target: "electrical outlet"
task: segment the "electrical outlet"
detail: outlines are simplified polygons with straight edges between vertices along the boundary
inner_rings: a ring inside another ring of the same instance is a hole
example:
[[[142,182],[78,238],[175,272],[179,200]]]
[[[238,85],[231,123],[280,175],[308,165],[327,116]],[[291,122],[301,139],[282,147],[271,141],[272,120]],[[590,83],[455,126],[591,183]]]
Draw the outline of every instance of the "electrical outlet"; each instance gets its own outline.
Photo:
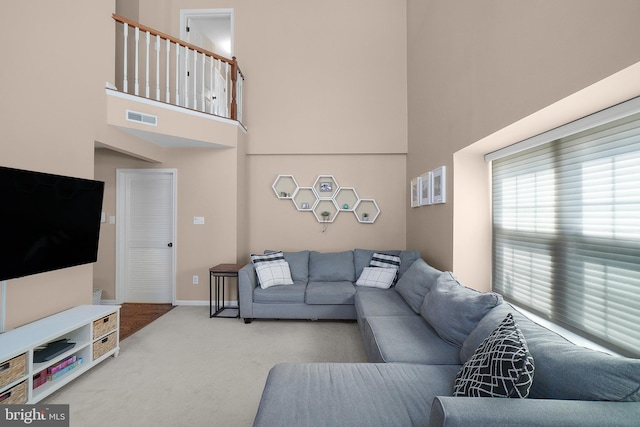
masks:
[[[195,275],[193,277],[193,283],[194,285],[199,283],[199,276]]]

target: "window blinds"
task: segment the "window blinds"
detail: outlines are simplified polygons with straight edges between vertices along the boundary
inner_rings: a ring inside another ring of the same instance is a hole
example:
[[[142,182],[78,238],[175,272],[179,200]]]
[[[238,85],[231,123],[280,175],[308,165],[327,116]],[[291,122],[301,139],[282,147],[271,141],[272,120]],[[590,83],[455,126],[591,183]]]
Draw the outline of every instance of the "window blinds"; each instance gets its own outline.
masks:
[[[640,112],[497,159],[492,161],[493,227],[493,288],[508,299],[623,354],[640,356],[640,235]]]

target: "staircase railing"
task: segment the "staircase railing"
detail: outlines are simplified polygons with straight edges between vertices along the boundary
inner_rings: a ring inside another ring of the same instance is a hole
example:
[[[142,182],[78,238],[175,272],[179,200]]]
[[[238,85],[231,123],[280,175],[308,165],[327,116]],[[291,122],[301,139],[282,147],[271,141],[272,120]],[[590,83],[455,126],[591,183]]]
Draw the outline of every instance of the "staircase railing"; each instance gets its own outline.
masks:
[[[113,18],[116,22],[116,80],[123,85],[117,89],[132,95],[139,96],[243,122],[243,88],[244,76],[235,57],[229,59],[118,15],[114,13]]]

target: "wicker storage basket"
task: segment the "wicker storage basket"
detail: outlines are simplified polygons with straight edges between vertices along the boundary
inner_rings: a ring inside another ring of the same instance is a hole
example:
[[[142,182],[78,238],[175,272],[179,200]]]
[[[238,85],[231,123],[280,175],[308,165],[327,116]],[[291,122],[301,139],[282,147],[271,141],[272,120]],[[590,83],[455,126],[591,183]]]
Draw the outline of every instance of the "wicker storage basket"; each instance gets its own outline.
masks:
[[[93,345],[93,360],[96,360],[109,351],[115,348],[117,339],[115,331],[105,337],[94,342]]]
[[[26,380],[22,382],[0,394],[0,404],[25,404],[27,401],[27,382]]]
[[[21,355],[4,362],[0,364],[0,389],[11,383],[17,380],[21,377],[26,375],[26,359],[27,355],[25,353]]]
[[[93,322],[93,335],[94,339],[104,335],[116,329],[117,325],[117,313],[113,313]]]

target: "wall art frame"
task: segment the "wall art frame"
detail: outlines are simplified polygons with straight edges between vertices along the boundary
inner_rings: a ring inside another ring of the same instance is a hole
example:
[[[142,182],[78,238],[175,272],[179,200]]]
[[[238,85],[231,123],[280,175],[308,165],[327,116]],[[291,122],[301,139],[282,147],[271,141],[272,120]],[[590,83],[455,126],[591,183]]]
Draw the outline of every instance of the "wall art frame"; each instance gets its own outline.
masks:
[[[446,203],[446,166],[442,166],[431,171],[431,204],[442,204]]]
[[[420,205],[421,177],[415,177],[411,179],[410,186],[410,207],[419,207]]]
[[[419,202],[420,206],[426,206],[432,204],[432,200],[431,177],[431,172],[427,172],[420,176],[420,181]]]

